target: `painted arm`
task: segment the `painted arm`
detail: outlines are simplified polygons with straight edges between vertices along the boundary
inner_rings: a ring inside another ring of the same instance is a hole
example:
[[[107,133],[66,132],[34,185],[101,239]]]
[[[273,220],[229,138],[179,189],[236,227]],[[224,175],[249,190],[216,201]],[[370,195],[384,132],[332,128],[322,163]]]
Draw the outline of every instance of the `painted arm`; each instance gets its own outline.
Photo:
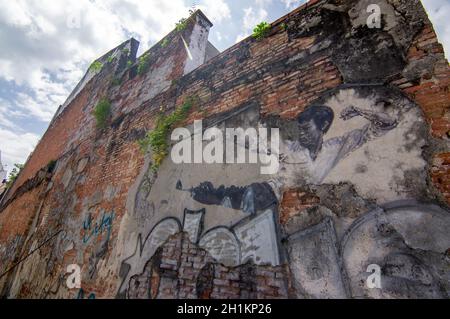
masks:
[[[389,131],[397,127],[398,123],[396,119],[391,118],[388,114],[384,113],[375,112],[370,110],[365,110],[352,106],[350,106],[342,111],[341,118],[346,121],[350,119],[358,116],[362,116],[370,122],[369,126],[369,130],[373,135],[373,137],[379,137],[386,134]]]
[[[334,166],[343,158],[353,151],[361,147],[368,142],[376,138],[378,138],[386,134],[398,126],[398,120],[391,117],[385,113],[379,113],[369,110],[365,110],[352,106],[350,106],[343,110],[340,117],[345,121],[349,120],[352,118],[359,116],[363,117],[369,121],[369,124],[365,125],[363,128],[354,130],[341,137],[335,138],[327,141],[324,143],[339,145],[339,150],[335,160]]]

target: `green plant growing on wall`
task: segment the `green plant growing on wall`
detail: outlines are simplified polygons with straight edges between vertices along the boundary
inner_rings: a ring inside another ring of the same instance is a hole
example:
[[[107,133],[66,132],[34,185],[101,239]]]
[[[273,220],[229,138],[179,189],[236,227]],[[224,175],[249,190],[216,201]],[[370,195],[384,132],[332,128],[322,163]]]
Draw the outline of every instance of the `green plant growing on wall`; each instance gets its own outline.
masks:
[[[187,27],[189,23],[190,18],[195,14],[195,11],[191,9],[189,11],[189,17],[187,18],[183,18],[179,20],[176,24],[176,28],[175,28],[177,32],[181,32],[185,30]]]
[[[104,98],[100,100],[100,101],[95,107],[93,113],[94,116],[96,120],[97,126],[98,128],[103,129],[105,128],[109,117],[110,117],[111,111],[111,103],[105,98]]]
[[[287,31],[288,27],[289,26],[285,23],[283,23],[280,25],[282,30],[285,31]]]
[[[103,65],[100,61],[96,61],[92,63],[89,69],[91,71],[97,73],[101,71],[103,67]]]
[[[150,149],[152,150],[152,159],[153,163],[151,169],[156,172],[168,154],[169,146],[169,136],[173,128],[182,121],[186,119],[196,100],[194,97],[188,97],[182,105],[169,115],[160,114],[156,122],[156,126],[152,131],[148,132],[144,138],[138,141],[141,150],[145,153]]]
[[[49,162],[46,167],[48,173],[52,173],[54,170],[56,166],[57,162],[56,160],[53,160],[49,161]]]
[[[127,68],[131,68],[133,66],[133,62],[130,60],[128,61],[127,62]]]
[[[167,38],[163,40],[161,44],[161,47],[164,48],[168,46],[169,42],[169,41]]]
[[[257,40],[261,40],[266,37],[269,33],[271,29],[271,25],[269,23],[265,22],[261,22],[261,23],[257,25],[255,29],[253,31],[253,35],[251,36]]]
[[[120,78],[114,78],[112,81],[112,86],[118,86],[122,84],[122,82]]]
[[[180,21],[176,23],[176,31],[180,32],[185,30],[188,24],[188,19],[184,18],[183,18],[179,20]]]
[[[137,71],[139,75],[141,75],[147,72],[150,66],[150,53],[148,52],[139,58],[138,69]]]
[[[108,57],[107,60],[108,63],[112,63],[114,60],[114,55],[113,57],[112,55]]]
[[[23,164],[14,164],[14,167],[10,173],[8,177],[8,181],[6,183],[6,188],[11,188],[11,187],[17,178],[24,166]]]
[[[123,54],[128,55],[130,51],[128,48],[123,48],[122,51]]]

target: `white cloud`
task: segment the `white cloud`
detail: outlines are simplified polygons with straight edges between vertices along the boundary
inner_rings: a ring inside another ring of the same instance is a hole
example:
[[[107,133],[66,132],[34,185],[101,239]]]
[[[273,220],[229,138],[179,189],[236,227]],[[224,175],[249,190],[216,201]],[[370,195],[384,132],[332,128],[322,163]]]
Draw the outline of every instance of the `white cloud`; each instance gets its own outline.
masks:
[[[204,12],[206,16],[210,19],[213,24],[217,24],[221,22],[231,18],[231,14],[230,9],[227,3],[223,0],[203,0],[201,5],[196,6]]]
[[[219,42],[222,41],[222,34],[219,32],[214,33],[216,34],[216,37]]]
[[[307,0],[281,0],[285,5],[287,9],[293,9],[307,2]]]
[[[243,26],[243,32],[238,35],[236,39],[236,42],[238,42],[245,38],[251,34],[256,25],[263,21],[268,17],[268,13],[265,9],[261,8],[255,11],[252,7],[249,7],[245,9],[244,8]]]
[[[29,155],[37,144],[39,140],[39,136],[35,134],[29,133],[15,133],[11,131],[0,128],[0,149],[2,153],[2,161],[5,166],[5,170],[10,171],[13,167],[15,163],[23,164]]]
[[[0,77],[27,89],[28,93],[22,93],[17,104],[18,108],[28,111],[42,121],[48,121],[56,110],[64,101],[84,73],[91,61],[127,39],[132,35],[141,41],[141,46],[144,50],[174,28],[176,21],[187,15],[188,9],[182,0],[173,0],[169,2],[161,0],[151,1],[126,0],[96,1],[86,1],[70,0],[62,1],[44,0],[38,1],[26,0],[0,1]],[[226,16],[226,11],[223,6],[211,6],[217,17],[221,14]]]
[[[257,6],[264,7],[267,5],[272,3],[272,0],[255,0],[255,3]]]
[[[9,103],[8,103],[2,99],[0,99],[0,126],[10,129],[15,129],[17,128],[15,124],[9,119],[6,117],[10,110],[9,111],[10,108]]]
[[[450,2],[447,0],[423,0],[422,2],[433,24],[438,36],[439,40],[443,44],[447,59],[450,59],[450,25],[448,22],[448,18],[450,15]]]
[[[46,0],[17,0],[13,1],[0,1],[0,79],[9,82],[14,89],[7,92],[5,98],[0,101],[0,149],[6,162],[11,167],[14,162],[24,162],[38,139],[38,135],[27,132],[27,128],[18,124],[27,121],[47,123],[52,117],[59,105],[63,103],[93,60],[132,36],[141,41],[141,52],[160,39],[174,28],[176,21],[188,15],[188,9],[183,0],[155,0],[151,1],[131,0],[103,0],[91,1],[69,0],[62,1]],[[216,3],[208,0],[207,7],[218,21],[230,17],[229,9],[223,1]]]

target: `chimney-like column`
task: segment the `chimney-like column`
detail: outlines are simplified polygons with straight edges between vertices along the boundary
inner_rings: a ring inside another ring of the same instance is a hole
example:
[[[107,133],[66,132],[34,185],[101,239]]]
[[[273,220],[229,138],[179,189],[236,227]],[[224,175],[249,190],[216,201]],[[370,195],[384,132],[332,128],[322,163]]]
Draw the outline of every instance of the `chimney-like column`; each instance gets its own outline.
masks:
[[[201,10],[197,10],[191,18],[195,19],[195,23],[188,39],[184,39],[188,52],[184,68],[184,75],[192,71],[202,65],[206,60],[206,53],[208,45],[208,38],[210,29],[213,25],[208,19],[202,12]]]

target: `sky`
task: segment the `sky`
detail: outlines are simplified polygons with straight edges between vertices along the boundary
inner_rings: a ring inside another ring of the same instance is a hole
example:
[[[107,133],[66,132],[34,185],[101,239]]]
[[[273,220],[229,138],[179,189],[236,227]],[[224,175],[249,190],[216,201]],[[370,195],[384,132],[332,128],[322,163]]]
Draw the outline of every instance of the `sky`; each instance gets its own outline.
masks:
[[[305,0],[197,0],[65,0],[61,1],[49,0],[0,0],[0,149],[3,163],[9,172],[15,163],[24,163],[47,128],[53,115],[82,77],[92,61],[131,37],[141,41],[140,54],[156,43],[174,28],[175,24],[180,18],[188,16],[189,9],[193,7],[201,9],[214,24],[210,34],[210,40],[221,52],[249,35],[257,24],[263,21],[271,22],[286,14],[305,2]],[[446,21],[450,13],[450,0],[422,0],[425,6],[449,58],[450,48],[450,25]]]

